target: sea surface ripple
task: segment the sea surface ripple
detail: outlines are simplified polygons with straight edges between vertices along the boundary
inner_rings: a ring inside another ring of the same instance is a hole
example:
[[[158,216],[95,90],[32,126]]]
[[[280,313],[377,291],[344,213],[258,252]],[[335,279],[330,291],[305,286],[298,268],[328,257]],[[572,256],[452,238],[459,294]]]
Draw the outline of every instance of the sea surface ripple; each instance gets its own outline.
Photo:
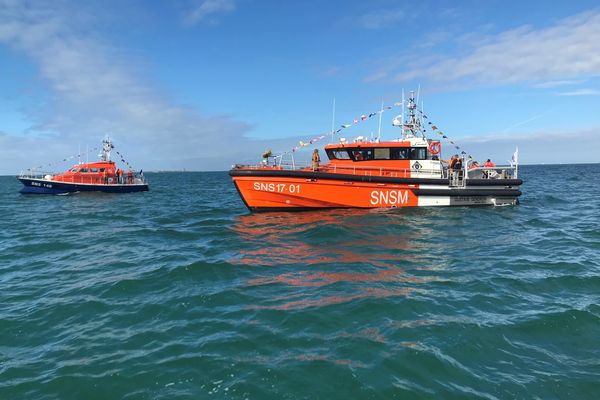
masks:
[[[394,209],[390,211],[330,210],[309,212],[251,214],[245,209],[227,173],[148,173],[151,192],[127,195],[79,194],[64,196],[25,196],[18,193],[21,184],[13,177],[0,177],[0,399],[181,399],[220,398],[243,399],[467,399],[594,399],[600,391],[600,165],[522,166],[523,194],[519,207]]]

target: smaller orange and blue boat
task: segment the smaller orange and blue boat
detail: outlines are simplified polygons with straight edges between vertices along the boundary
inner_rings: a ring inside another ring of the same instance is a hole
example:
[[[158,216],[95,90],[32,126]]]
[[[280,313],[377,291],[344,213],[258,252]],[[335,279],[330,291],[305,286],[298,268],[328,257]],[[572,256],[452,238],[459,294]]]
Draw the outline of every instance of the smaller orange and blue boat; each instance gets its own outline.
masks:
[[[99,162],[79,163],[63,173],[56,173],[38,172],[34,170],[28,170],[20,174],[17,178],[25,186],[19,191],[24,194],[62,194],[82,192],[126,193],[148,191],[149,187],[143,175],[143,171],[133,172],[129,167],[127,171],[119,168],[115,162],[110,159],[111,150],[115,147],[107,137],[103,142],[102,149]]]

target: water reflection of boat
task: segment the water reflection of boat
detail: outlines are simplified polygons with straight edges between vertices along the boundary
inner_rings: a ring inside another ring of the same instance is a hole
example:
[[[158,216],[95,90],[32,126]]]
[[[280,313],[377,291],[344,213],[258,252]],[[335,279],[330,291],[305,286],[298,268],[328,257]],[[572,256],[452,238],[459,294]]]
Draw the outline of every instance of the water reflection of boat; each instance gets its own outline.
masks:
[[[428,215],[422,215],[424,210],[416,210],[416,215],[408,215],[390,210],[383,212],[375,210],[340,209],[325,213],[318,211],[309,211],[301,213],[274,212],[270,213],[260,213],[238,216],[232,228],[247,243],[237,257],[237,262],[252,265],[287,265],[299,263],[305,265],[312,265],[322,263],[338,263],[366,264],[378,267],[394,266],[398,261],[429,257],[424,246],[436,247],[426,239],[434,233],[431,228],[419,222],[429,220]],[[382,230],[374,220],[379,217],[386,219],[388,227]],[[376,236],[377,247],[365,246],[371,236]],[[344,237],[344,241],[339,241],[337,237]]]
[[[350,143],[341,138],[339,143],[326,145],[325,149],[329,162],[323,165],[314,164],[308,168],[299,167],[292,161],[291,165],[284,164],[281,157],[272,165],[237,165],[229,171],[234,183],[245,205],[252,211],[295,210],[321,208],[384,208],[430,206],[481,205],[517,205],[522,180],[518,178],[517,163],[504,167],[491,166],[472,168],[471,160],[457,155],[452,159],[451,168],[446,168],[441,156],[441,145],[439,141],[428,139],[416,112],[417,107],[413,95],[408,102],[409,120],[395,125],[402,128],[402,138],[388,141],[370,140],[360,136]]]
[[[447,260],[437,255],[440,250],[428,239],[435,234],[432,230],[419,224],[431,218],[431,210],[415,209],[408,215],[394,211],[341,209],[328,212],[310,211],[299,213],[276,212],[270,213],[254,213],[237,217],[232,227],[243,245],[230,262],[237,265],[271,267],[246,281],[245,286],[259,287],[273,285],[282,285],[298,288],[297,295],[290,297],[273,297],[269,303],[254,308],[299,309],[337,304],[360,299],[406,296],[416,292],[423,292],[426,283],[439,280],[436,271],[447,265]],[[383,227],[373,221],[380,218],[394,221],[393,226]],[[409,220],[416,221],[416,225],[407,224]],[[377,245],[373,246],[372,240],[376,237]]]

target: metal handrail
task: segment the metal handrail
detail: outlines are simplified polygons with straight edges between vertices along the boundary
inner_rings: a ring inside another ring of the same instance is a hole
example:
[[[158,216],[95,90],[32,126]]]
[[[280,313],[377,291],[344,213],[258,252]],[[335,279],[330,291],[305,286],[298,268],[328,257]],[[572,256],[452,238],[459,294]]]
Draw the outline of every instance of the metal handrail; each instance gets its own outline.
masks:
[[[415,170],[408,168],[382,167],[378,167],[358,165],[346,165],[335,163],[326,163],[318,167],[318,172],[343,173],[351,173],[355,175],[384,176],[393,177],[414,177],[416,174],[421,175],[436,175],[443,179],[450,179],[449,169],[442,166],[440,169],[423,169]],[[511,178],[515,176],[516,166],[498,166],[496,167],[479,167],[472,169],[461,168],[461,180],[473,179],[472,173],[476,171],[496,171],[499,177]],[[312,170],[310,163],[302,163],[294,162],[291,164],[280,162],[275,165],[237,165],[236,168],[254,169],[258,170],[268,168],[275,168],[285,170]],[[484,173],[483,179],[494,179],[495,177],[488,173]],[[512,171],[512,173],[505,173],[502,171]]]
[[[145,184],[146,182],[145,177],[138,173],[134,173],[130,180],[126,174],[122,176],[122,182],[120,183],[116,181],[115,176],[89,176],[81,175],[67,176],[67,180],[63,179],[59,180],[52,179],[57,175],[63,175],[59,173],[47,172],[38,172],[31,170],[21,171],[18,178],[37,179],[48,181],[81,184],[97,184],[124,185]],[[109,183],[108,179],[109,177],[111,180]]]

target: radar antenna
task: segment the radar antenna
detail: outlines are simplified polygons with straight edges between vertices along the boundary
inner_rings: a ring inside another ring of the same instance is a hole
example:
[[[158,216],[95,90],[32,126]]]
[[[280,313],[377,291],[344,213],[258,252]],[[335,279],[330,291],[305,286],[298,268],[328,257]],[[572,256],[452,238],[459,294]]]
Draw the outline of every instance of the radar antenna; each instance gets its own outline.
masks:
[[[99,155],[99,156],[101,160],[106,162],[110,162],[110,157],[111,151],[114,147],[110,139],[107,134],[103,140],[102,143],[103,144],[102,151]]]
[[[415,92],[411,91],[407,106],[409,113],[408,120],[401,125],[402,133],[405,138],[410,138],[418,136],[425,138],[425,136],[420,119],[416,115],[415,110],[417,109],[417,105],[415,101]],[[403,115],[401,120],[404,120]]]

